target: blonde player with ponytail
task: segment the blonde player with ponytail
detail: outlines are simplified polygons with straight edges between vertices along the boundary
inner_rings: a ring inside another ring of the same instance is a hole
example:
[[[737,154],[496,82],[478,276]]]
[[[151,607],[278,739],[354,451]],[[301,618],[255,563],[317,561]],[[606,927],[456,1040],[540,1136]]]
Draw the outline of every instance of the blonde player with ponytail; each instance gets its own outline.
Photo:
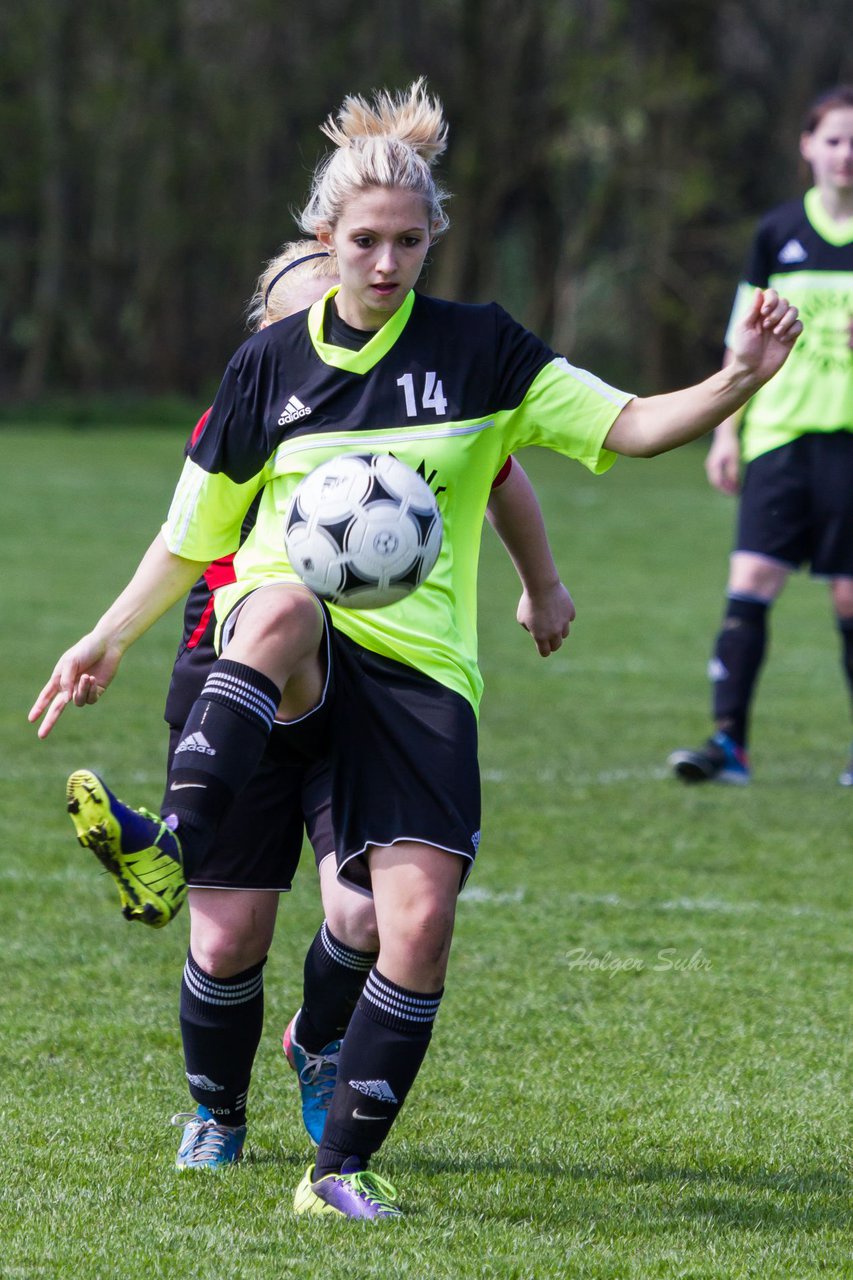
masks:
[[[480,846],[480,810],[476,717],[482,686],[476,658],[476,576],[481,526],[493,479],[504,459],[526,444],[550,447],[601,473],[618,454],[653,456],[704,434],[743,403],[784,361],[800,329],[795,311],[772,290],[759,291],[734,338],[730,365],[698,386],[648,399],[637,399],[572,366],[494,304],[467,307],[414,292],[428,248],[447,227],[446,198],[430,170],[445,147],[447,130],[441,106],[419,81],[402,94],[349,99],[324,128],[335,148],[318,170],[301,223],[336,256],[340,282],[308,310],[251,337],[230,361],[205,429],[187,460],[166,522],[128,587],[89,634],[64,654],[30,714],[47,734],[68,702],[87,703],[92,688],[108,685],[125,650],[214,558],[233,549],[247,505],[260,493],[257,523],[235,559],[237,582],[217,592],[220,656],[188,718],[169,778],[171,809],[164,826],[119,802],[101,781],[85,771],[71,779],[80,837],[105,840],[113,856],[192,866],[210,845],[222,815],[262,754],[277,715],[296,755],[332,761],[332,815],[338,876],[373,896],[380,946],[341,1046],[335,1087],[316,1159],[295,1192],[295,1211],[379,1220],[402,1212],[395,1189],[367,1166],[396,1119],[426,1053],[444,989],[457,897]],[[428,581],[405,601],[371,613],[325,606],[302,585],[284,557],[280,528],[289,498],[301,478],[327,457],[352,451],[393,453],[428,477],[441,506],[445,534],[440,558]],[[294,394],[308,412],[289,423],[284,408]]]

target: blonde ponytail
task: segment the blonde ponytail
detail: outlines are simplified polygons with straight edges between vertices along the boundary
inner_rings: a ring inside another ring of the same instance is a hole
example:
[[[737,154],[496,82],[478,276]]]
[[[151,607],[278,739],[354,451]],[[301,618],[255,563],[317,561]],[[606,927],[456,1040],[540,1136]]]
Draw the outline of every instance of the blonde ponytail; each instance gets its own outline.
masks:
[[[319,164],[314,176],[310,197],[300,219],[301,228],[314,237],[319,230],[333,230],[347,202],[355,193],[369,187],[400,188],[422,196],[426,204],[432,239],[443,233],[449,222],[443,206],[449,194],[434,181],[430,168],[447,146],[447,126],[440,101],[428,94],[423,77],[397,95],[384,90],[375,92],[370,101],[359,95],[348,96],[336,114],[330,115],[320,129],[337,148]]]

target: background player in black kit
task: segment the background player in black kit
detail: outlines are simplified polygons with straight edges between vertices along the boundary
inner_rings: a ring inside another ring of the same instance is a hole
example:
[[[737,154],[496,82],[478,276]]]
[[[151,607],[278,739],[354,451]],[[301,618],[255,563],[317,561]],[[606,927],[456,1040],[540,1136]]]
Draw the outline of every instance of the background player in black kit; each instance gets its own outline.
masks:
[[[771,210],[760,223],[731,320],[735,324],[756,286],[782,288],[798,307],[806,332],[779,376],[761,389],[741,414],[729,418],[717,428],[705,465],[710,483],[726,494],[738,493],[741,463],[747,464],[739,504],[736,546],[730,561],[726,611],[710,664],[714,734],[700,749],[674,751],[669,761],[677,776],[688,782],[714,781],[743,784],[751,780],[748,747],[750,711],[767,647],[769,613],[792,571],[807,563],[813,574],[829,580],[831,601],[841,642],[843,672],[853,701],[853,86],[842,86],[821,94],[808,111],[800,141],[801,154],[812,172],[814,184],[805,196]],[[838,781],[853,787],[853,759]]]
[[[317,171],[302,226],[336,254],[342,284],[312,308],[250,339],[231,361],[196,449],[187,461],[167,520],[126,589],[91,632],[63,655],[30,713],[45,736],[69,702],[83,705],[113,678],[125,649],[187,588],[207,562],[228,550],[254,493],[261,492],[257,523],[234,561],[239,581],[217,593],[222,653],[186,723],[184,743],[203,733],[208,750],[176,762],[169,776],[178,834],[116,800],[102,782],[83,770],[69,781],[82,838],[107,839],[117,859],[137,853],[192,866],[209,845],[234,793],[250,777],[278,713],[297,744],[333,761],[332,812],[339,875],[373,892],[381,948],[342,1042],[337,1080],[317,1157],[295,1192],[295,1212],[378,1219],[401,1214],[396,1190],[366,1166],[392,1126],[420,1069],[443,994],[457,895],[478,851],[480,820],[476,711],[483,684],[476,661],[476,574],[480,531],[492,481],[504,458],[526,444],[543,444],[603,473],[619,453],[648,457],[699,437],[737,409],[782,365],[801,329],[795,310],[772,290],[758,291],[733,340],[733,359],[725,370],[690,388],[641,400],[573,367],[495,305],[466,307],[413,293],[430,243],[448,223],[430,167],[447,142],[443,112],[419,82],[398,97],[350,98],[324,128],[336,148]],[[445,537],[437,565],[422,587],[397,605],[361,613],[320,605],[283,559],[281,515],[297,483],[320,462],[358,445],[363,450],[387,451],[438,476]],[[295,393],[311,414],[290,425],[281,409]]]

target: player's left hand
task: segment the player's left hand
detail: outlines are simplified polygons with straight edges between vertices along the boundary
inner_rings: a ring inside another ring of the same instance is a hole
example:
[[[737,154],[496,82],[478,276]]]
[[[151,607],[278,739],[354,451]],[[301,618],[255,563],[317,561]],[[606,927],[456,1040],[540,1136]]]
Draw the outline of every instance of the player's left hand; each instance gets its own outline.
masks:
[[[569,633],[571,622],[575,620],[576,610],[570,593],[561,582],[557,581],[554,585],[545,591],[533,594],[526,590],[522,593],[517,610],[517,622],[531,634],[540,656],[546,657],[560,648]]]
[[[757,289],[750,310],[736,326],[729,344],[734,358],[744,369],[762,383],[772,377],[784,363],[803,328],[796,309],[773,289]]]

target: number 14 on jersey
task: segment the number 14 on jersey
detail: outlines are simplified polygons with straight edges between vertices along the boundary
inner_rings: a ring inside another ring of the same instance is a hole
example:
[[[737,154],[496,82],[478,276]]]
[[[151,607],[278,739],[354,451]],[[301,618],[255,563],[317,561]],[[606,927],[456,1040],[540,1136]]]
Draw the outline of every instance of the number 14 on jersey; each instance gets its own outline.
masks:
[[[447,411],[447,401],[443,392],[442,381],[437,376],[435,372],[427,371],[424,376],[424,383],[421,400],[421,406],[423,410],[433,410],[437,416],[445,416]],[[418,407],[414,376],[409,372],[397,379],[397,385],[403,388],[407,415],[412,418],[418,416]]]

